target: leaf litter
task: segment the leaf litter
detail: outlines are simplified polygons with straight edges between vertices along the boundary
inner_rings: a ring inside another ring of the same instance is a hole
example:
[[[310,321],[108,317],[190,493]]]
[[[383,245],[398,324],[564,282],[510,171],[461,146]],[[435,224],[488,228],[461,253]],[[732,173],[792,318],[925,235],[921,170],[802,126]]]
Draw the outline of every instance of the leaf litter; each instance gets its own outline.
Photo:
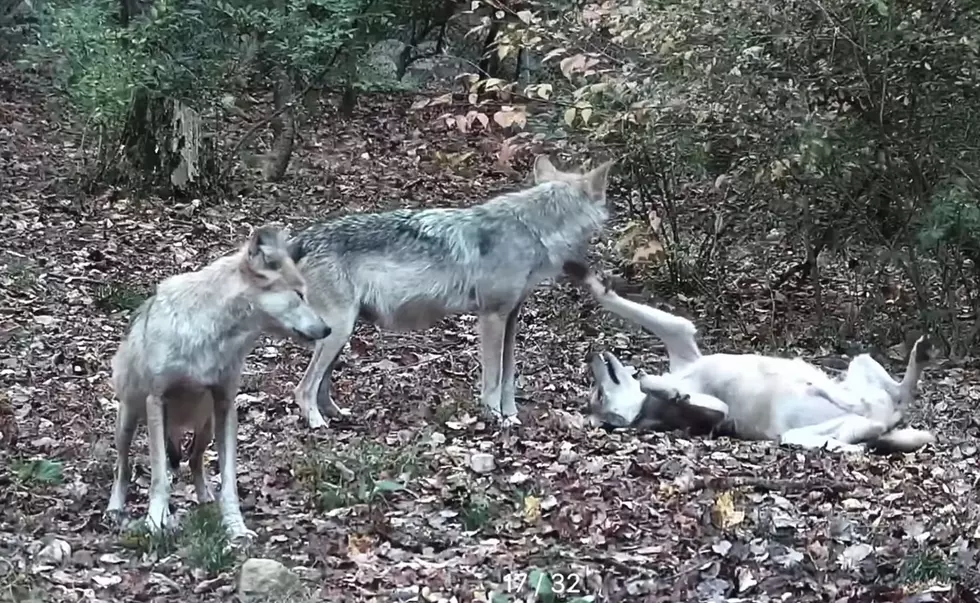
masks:
[[[976,369],[960,367],[930,369],[917,412],[942,435],[939,447],[903,457],[871,457],[782,449],[770,443],[688,438],[681,434],[605,433],[581,421],[589,384],[584,360],[591,346],[618,342],[639,366],[663,366],[648,338],[603,317],[585,296],[564,282],[537,290],[524,310],[518,339],[522,425],[501,430],[482,419],[475,398],[479,367],[473,318],[451,316],[425,332],[392,334],[361,324],[335,373],[336,400],[352,414],[323,432],[311,433],[300,419],[291,394],[310,355],[296,344],[265,338],[248,360],[240,396],[239,485],[245,519],[260,536],[249,550],[226,553],[190,538],[152,543],[137,532],[121,534],[101,521],[112,478],[115,408],[107,366],[135,305],[166,275],[200,266],[238,243],[252,225],[272,219],[298,225],[338,211],[472,204],[520,185],[514,175],[494,167],[496,152],[471,139],[451,136],[407,109],[412,99],[367,96],[347,122],[327,116],[308,134],[285,181],[276,184],[244,183],[241,197],[212,203],[126,198],[119,190],[88,197],[69,190],[77,153],[43,110],[45,89],[26,76],[2,70],[0,108],[0,228],[3,238],[0,309],[0,600],[89,601],[208,601],[232,595],[238,566],[249,556],[281,560],[301,578],[310,601],[976,601],[980,513],[975,435]],[[145,440],[139,433],[129,511],[145,514],[148,479]],[[196,512],[185,467],[174,483],[173,503],[184,524]]]

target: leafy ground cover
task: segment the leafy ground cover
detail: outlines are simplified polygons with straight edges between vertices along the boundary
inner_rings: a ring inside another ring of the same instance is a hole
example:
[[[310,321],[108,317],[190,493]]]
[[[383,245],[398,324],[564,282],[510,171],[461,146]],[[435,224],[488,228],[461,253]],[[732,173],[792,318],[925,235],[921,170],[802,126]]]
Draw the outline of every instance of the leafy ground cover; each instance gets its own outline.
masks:
[[[607,318],[567,282],[539,289],[524,311],[518,344],[522,426],[501,430],[482,421],[474,401],[479,367],[473,318],[453,317],[424,332],[394,335],[361,325],[336,372],[337,401],[353,411],[350,420],[313,434],[301,421],[291,395],[310,353],[288,342],[263,340],[249,360],[240,397],[239,484],[246,520],[260,537],[247,551],[228,549],[213,507],[195,508],[186,466],[173,494],[183,531],[168,538],[115,530],[101,521],[112,475],[114,408],[107,367],[132,310],[161,277],[199,266],[241,241],[250,226],[270,219],[297,225],[335,211],[469,204],[522,184],[511,172],[495,169],[492,155],[474,139],[454,139],[409,109],[412,98],[367,98],[351,120],[334,119],[329,106],[315,131],[306,132],[289,177],[274,186],[243,180],[240,196],[209,202],[130,198],[114,190],[88,195],[71,189],[77,140],[46,103],[43,85],[3,67],[0,76],[0,379],[0,601],[212,601],[232,598],[239,565],[250,556],[279,559],[298,574],[302,586],[285,601],[520,601],[536,593],[539,601],[978,601],[976,550],[979,535],[976,365],[942,363],[929,371],[913,421],[937,429],[940,444],[919,454],[893,457],[844,456],[779,448],[771,444],[604,432],[584,426],[581,417],[589,384],[583,360],[592,346],[610,348],[651,369],[661,366],[659,349],[646,335]],[[748,286],[738,293],[739,325],[702,322],[706,347],[736,350],[759,344],[753,334],[773,321],[770,293]],[[136,516],[145,512],[148,475],[143,435],[134,444],[137,465],[129,509]],[[473,454],[492,454],[495,469],[481,474],[470,467]],[[749,282],[765,282],[746,262],[731,268]],[[697,316],[699,299],[663,300]],[[803,291],[791,300],[801,321],[810,301]],[[684,212],[700,212],[695,198]]]

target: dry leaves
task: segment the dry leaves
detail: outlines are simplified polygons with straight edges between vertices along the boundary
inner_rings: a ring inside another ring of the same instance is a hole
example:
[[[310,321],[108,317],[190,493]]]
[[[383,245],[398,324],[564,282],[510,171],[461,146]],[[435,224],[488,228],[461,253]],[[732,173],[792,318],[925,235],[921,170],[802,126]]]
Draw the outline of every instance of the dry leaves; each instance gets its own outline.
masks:
[[[622,331],[571,285],[562,283],[533,292],[521,315],[518,337],[522,425],[502,430],[482,418],[473,396],[479,368],[475,323],[470,317],[452,317],[421,333],[383,333],[361,325],[334,373],[334,395],[352,414],[323,433],[311,433],[299,419],[291,397],[311,352],[282,340],[268,337],[248,359],[240,404],[239,484],[246,521],[258,532],[261,555],[288,562],[310,589],[310,601],[475,601],[503,591],[505,573],[541,571],[582,578],[583,597],[602,592],[595,600],[645,601],[732,599],[759,601],[903,601],[926,591],[937,601],[950,601],[962,591],[957,551],[974,551],[980,528],[977,450],[950,440],[971,439],[977,376],[972,368],[927,372],[924,401],[910,415],[941,406],[947,425],[939,448],[899,458],[869,458],[780,449],[771,444],[657,434],[605,433],[579,420],[589,390],[582,364],[591,348],[621,341]],[[0,225],[4,239],[0,364],[0,584],[54,603],[85,600],[202,602],[228,598],[241,559],[216,576],[205,576],[185,553],[136,554],[101,519],[112,475],[115,405],[108,381],[108,363],[130,314],[112,304],[188,265],[196,266],[226,251],[262,219],[301,223],[335,211],[350,212],[397,206],[442,207],[488,199],[513,183],[492,169],[497,162],[527,174],[529,155],[510,143],[482,148],[464,138],[455,117],[451,132],[409,112],[408,102],[369,98],[353,120],[323,119],[297,155],[295,173],[274,188],[256,188],[246,199],[193,204],[161,199],[132,200],[120,191],[73,206],[71,147],[43,113],[42,95],[17,74],[0,68],[0,110],[18,124],[34,124],[36,135],[2,135],[21,129],[0,124]],[[332,508],[309,490],[311,481],[357,482],[361,465],[408,451],[413,455],[372,475],[377,480],[407,479],[404,486],[363,502]],[[619,251],[637,262],[660,262],[659,217],[652,213]],[[26,486],[16,468],[28,460],[60,459],[65,473],[58,484]],[[662,359],[653,338],[631,332],[626,342],[634,365],[656,371]],[[131,512],[145,514],[147,480],[145,438],[137,439]],[[753,303],[770,297],[750,289],[742,293],[739,326],[749,332],[770,321]],[[719,332],[704,325],[705,346],[753,346],[730,324]],[[175,479],[173,505],[179,518],[193,508],[186,465]],[[324,453],[350,453],[315,475],[305,463]],[[575,78],[591,66],[585,57],[563,58],[562,71]],[[464,115],[464,131],[486,127],[490,118],[480,112]],[[764,280],[749,263],[728,271],[735,277]],[[509,126],[524,127],[513,102],[504,120]],[[435,115],[453,100],[448,95],[433,100]],[[581,107],[576,107],[575,123],[591,123]],[[695,315],[704,300],[686,300]]]

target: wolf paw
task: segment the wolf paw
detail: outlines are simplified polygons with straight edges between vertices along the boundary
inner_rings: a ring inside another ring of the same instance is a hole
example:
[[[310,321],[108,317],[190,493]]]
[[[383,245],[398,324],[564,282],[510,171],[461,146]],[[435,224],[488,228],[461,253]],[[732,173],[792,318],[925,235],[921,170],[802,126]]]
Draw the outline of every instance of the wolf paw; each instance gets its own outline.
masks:
[[[109,525],[121,528],[126,523],[127,517],[125,511],[121,508],[108,507],[103,513],[103,520]]]
[[[146,518],[147,526],[152,533],[158,533],[170,529],[172,525],[172,517],[168,506],[153,507],[152,502]]]
[[[242,517],[232,517],[224,520],[225,529],[231,543],[236,546],[243,546],[249,544],[257,538],[257,533],[247,528]]]
[[[935,359],[936,355],[936,350],[931,341],[926,334],[916,340],[913,346],[913,354],[915,362],[922,364],[928,363]]]
[[[507,426],[518,426],[522,425],[522,423],[516,414],[515,415],[505,416],[502,421],[502,425]]]

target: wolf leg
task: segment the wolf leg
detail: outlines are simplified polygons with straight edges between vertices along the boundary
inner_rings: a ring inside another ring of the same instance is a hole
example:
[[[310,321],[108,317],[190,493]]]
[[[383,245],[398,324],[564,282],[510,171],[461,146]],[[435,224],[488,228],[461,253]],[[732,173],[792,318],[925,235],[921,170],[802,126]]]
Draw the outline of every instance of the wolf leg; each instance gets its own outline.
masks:
[[[339,417],[342,413],[333,401],[330,390],[334,363],[353,332],[357,313],[352,309],[345,314],[338,312],[326,318],[333,329],[329,336],[316,342],[314,352],[302,379],[294,391],[295,398],[310,427],[315,429],[326,425],[323,414],[332,417]]]
[[[600,305],[606,310],[640,326],[651,332],[663,341],[669,358],[669,371],[673,373],[692,363],[702,356],[695,340],[697,329],[691,321],[658,309],[624,299],[611,289],[607,288],[595,274],[590,274],[585,280]]]
[[[194,432],[189,463],[194,484],[196,497],[199,504],[203,504],[214,500],[205,472],[204,455],[208,446],[214,437],[214,419],[212,415]]]
[[[512,422],[517,422],[516,389],[516,371],[515,356],[516,336],[519,320],[519,314],[522,308],[523,300],[508,314],[506,322],[502,356],[502,384],[501,407],[502,414],[506,417],[510,417]]]
[[[793,444],[808,448],[827,447],[831,449],[858,450],[862,447],[856,445],[878,438],[887,431],[887,427],[883,424],[855,414],[849,414],[820,423],[788,430],[781,435],[780,440],[781,444]]]
[[[135,402],[131,400],[120,400],[117,418],[115,441],[117,456],[115,470],[115,477],[107,510],[108,514],[119,515],[123,514],[128,489],[131,479],[131,462],[130,451],[132,442],[138,423],[138,414],[134,408]]]
[[[916,341],[913,346],[905,373],[899,387],[898,401],[901,407],[907,406],[914,400],[918,390],[918,383],[925,367],[931,363],[935,354],[932,344],[926,336],[921,336]]]
[[[478,316],[478,328],[481,347],[481,400],[486,409],[494,416],[500,419],[503,415],[502,404],[503,350],[506,333],[507,315],[487,314]]]
[[[165,446],[166,430],[164,423],[163,405],[167,402],[161,396],[152,394],[147,397],[146,404],[146,419],[147,423],[151,476],[149,499],[148,520],[150,530],[155,532],[170,526],[170,516],[169,503],[170,489],[168,469]]]
[[[221,482],[219,502],[223,523],[230,537],[234,540],[253,537],[254,533],[247,529],[241,513],[237,487],[237,412],[234,405],[234,396],[224,388],[218,387],[212,389],[214,404],[214,426]]]

